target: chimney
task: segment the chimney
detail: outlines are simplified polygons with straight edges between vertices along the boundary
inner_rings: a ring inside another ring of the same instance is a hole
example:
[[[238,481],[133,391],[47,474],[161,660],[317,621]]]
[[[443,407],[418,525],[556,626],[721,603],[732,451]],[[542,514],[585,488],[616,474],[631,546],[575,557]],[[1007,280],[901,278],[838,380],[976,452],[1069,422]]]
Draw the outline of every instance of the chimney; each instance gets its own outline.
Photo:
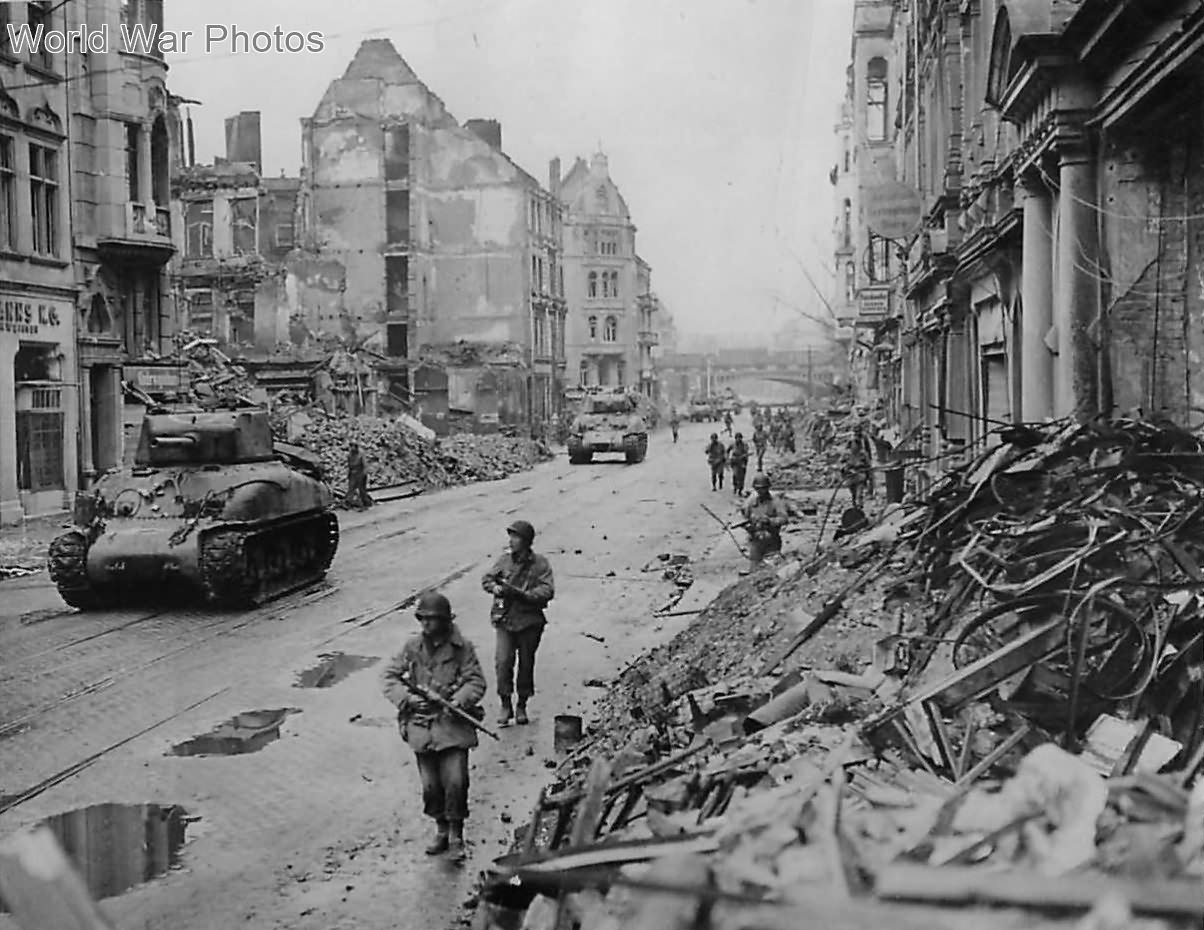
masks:
[[[191,109],[188,108],[186,118],[187,142],[187,163],[189,167],[195,166],[195,152],[194,129],[191,114]]]
[[[499,121],[487,119],[470,119],[465,122],[464,127],[494,148],[500,151],[502,147],[501,126]]]
[[[550,160],[549,167],[549,192],[554,196],[559,196],[561,181],[561,163],[560,158],[556,157]]]
[[[257,172],[262,172],[260,111],[242,111],[236,116],[225,120],[226,140],[226,159],[231,162],[252,164]]]

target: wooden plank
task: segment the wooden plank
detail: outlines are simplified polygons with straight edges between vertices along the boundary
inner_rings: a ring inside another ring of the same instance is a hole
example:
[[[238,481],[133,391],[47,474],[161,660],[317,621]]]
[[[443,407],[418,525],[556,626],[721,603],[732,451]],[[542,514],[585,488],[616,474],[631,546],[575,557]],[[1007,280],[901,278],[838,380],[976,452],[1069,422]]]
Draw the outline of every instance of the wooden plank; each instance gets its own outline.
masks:
[[[595,838],[602,814],[608,786],[610,785],[612,766],[609,760],[600,757],[594,760],[587,776],[584,791],[584,797],[577,810],[570,838],[570,846],[576,847],[584,846]]]
[[[994,871],[976,867],[940,867],[895,863],[878,872],[875,887],[877,896],[883,899],[943,902],[947,904],[983,903],[1038,908],[1074,908],[1089,910],[1105,895],[1117,894],[1126,899],[1135,913],[1204,917],[1204,883],[1197,878],[1187,880],[1129,879],[1116,875],[1076,875],[1047,876],[1031,870]]]
[[[54,930],[116,930],[101,912],[50,830],[43,827],[34,832],[15,835],[0,844],[0,895],[19,926],[31,930],[50,928]]]
[[[1033,630],[993,653],[986,656],[933,686],[915,698],[916,702],[932,701],[946,711],[953,712],[984,694],[1010,677],[1053,653],[1064,644],[1065,619],[1059,618]]]

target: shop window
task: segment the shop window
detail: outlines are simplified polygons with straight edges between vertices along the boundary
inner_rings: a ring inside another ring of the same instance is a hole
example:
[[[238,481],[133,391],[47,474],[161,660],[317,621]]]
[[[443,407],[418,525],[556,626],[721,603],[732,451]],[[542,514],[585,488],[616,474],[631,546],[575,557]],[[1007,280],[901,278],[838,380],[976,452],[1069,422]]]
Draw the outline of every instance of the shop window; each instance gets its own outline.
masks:
[[[16,200],[17,186],[15,166],[15,144],[12,136],[0,136],[0,248],[15,249],[17,244],[17,211]],[[0,10],[7,9],[0,4]]]
[[[18,411],[16,420],[18,460],[18,488],[31,492],[63,489],[63,414],[59,412],[33,411]]]
[[[190,201],[185,204],[186,258],[195,259],[213,257],[213,201],[203,201]]]
[[[59,190],[58,167],[58,154],[55,150],[32,143],[29,148],[31,205],[32,211],[34,251],[39,254],[53,256],[59,255],[58,230],[58,202]]]
[[[53,14],[54,7],[46,0],[39,0],[39,2],[28,2],[26,6],[28,27],[31,33],[37,33],[40,28],[43,35],[52,30]],[[55,55],[46,48],[46,42],[39,44],[38,49],[30,53],[30,64],[48,71],[53,71],[55,67]]]
[[[386,128],[384,138],[384,164],[386,180],[404,180],[409,177],[410,145],[409,127],[405,124]]]
[[[869,61],[867,69],[866,130],[868,140],[872,142],[885,141],[888,137],[888,97],[887,80],[888,70],[885,58],[877,57]]]
[[[615,316],[606,317],[603,341],[612,343],[617,341],[617,336],[618,322]]]
[[[257,255],[257,224],[258,202],[256,198],[241,198],[230,201],[233,247],[234,253],[240,255]]]

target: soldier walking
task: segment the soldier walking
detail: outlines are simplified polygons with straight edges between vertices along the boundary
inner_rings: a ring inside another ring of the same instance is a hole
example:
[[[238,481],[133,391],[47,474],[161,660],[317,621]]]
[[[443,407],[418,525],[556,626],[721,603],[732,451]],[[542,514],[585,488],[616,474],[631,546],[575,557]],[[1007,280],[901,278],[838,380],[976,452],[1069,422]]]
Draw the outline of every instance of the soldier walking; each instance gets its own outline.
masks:
[[[374,503],[367,490],[367,479],[366,464],[360,451],[358,444],[353,442],[348,445],[348,487],[346,501],[347,505],[360,509],[370,507]]]
[[[491,612],[491,621],[496,630],[495,666],[498,691],[501,703],[500,724],[507,725],[513,720],[522,726],[528,723],[528,702],[535,692],[534,676],[535,658],[547,621],[544,609],[554,596],[554,581],[552,569],[547,559],[532,550],[535,531],[530,522],[518,520],[507,527],[508,548],[481,581],[483,589],[494,596]],[[517,692],[517,711],[512,700]]]
[[[757,472],[764,472],[763,462],[768,442],[768,437],[764,429],[763,423],[758,422],[756,426],[752,437],[757,459]]]
[[[733,423],[733,419],[730,410],[725,410],[723,417],[724,427],[725,432],[729,435],[732,435]]]
[[[676,407],[675,406],[671,408],[669,423],[671,429],[674,443],[676,444],[678,440],[680,420]]]
[[[447,851],[456,860],[464,857],[463,824],[468,815],[469,750],[479,745],[475,728],[443,707],[420,697],[402,683],[407,681],[431,692],[474,717],[484,716],[479,704],[486,691],[486,681],[474,647],[457,628],[448,598],[433,591],[422,596],[415,612],[422,631],[411,638],[383,671],[384,696],[398,709],[399,728],[403,738],[415,753],[422,786],[424,813],[435,821],[437,833],[425,853],[435,856]]]
[[[712,491],[723,489],[724,471],[726,465],[727,455],[726,449],[716,433],[712,433],[706,451],[711,473]]]
[[[732,475],[732,490],[738,496],[743,496],[746,475],[750,454],[742,433],[737,432],[732,445],[728,453],[728,458]]]
[[[765,474],[758,474],[754,477],[752,485],[754,492],[743,505],[742,512],[746,520],[749,539],[749,552],[750,570],[762,562],[767,555],[782,551],[781,531],[789,519],[789,511],[785,503],[770,494],[770,479]]]

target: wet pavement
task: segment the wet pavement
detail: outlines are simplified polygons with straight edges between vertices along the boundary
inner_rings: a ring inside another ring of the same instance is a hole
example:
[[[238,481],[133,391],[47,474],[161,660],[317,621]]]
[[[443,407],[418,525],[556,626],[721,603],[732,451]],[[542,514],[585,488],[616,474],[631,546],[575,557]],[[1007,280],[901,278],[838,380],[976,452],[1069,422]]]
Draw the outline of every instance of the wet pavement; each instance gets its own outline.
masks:
[[[320,656],[318,664],[302,672],[298,677],[296,686],[303,688],[329,688],[342,681],[355,672],[370,667],[380,661],[380,657],[354,656],[339,652]]]
[[[171,755],[182,756],[237,755],[256,752],[280,738],[282,725],[289,715],[302,712],[295,708],[240,713],[210,732],[173,746],[171,750]]]
[[[710,491],[703,449],[709,427],[683,428],[680,445],[656,432],[645,464],[570,466],[564,456],[527,474],[340,514],[342,542],[327,583],[242,614],[155,608],[67,614],[45,578],[0,582],[0,734],[0,793],[31,792],[0,808],[0,836],[70,810],[117,802],[179,803],[204,820],[205,834],[189,841],[182,867],[103,901],[102,908],[116,926],[166,930],[243,926],[295,930],[441,928],[453,925],[477,875],[522,825],[554,762],[554,717],[585,714],[600,692],[584,682],[613,677],[630,659],[686,626],[689,608],[700,607],[735,577],[740,561],[731,540],[699,504],[730,517],[735,497]],[[519,514],[537,526],[536,549],[551,558],[558,588],[539,655],[531,726],[509,727],[474,751],[468,861],[460,867],[422,855],[430,825],[422,818],[417,773],[378,684],[380,664],[417,631],[412,608],[423,591],[436,586],[449,596],[462,631],[478,648],[490,687],[485,724],[497,723],[488,596],[480,589],[480,576],[505,545],[505,526]],[[652,617],[680,593],[674,583],[652,573],[633,583],[644,565],[666,552],[689,554],[695,583],[678,606],[684,616]],[[176,755],[174,747],[213,747],[228,738],[247,750]],[[301,711],[283,718],[246,716],[248,707]],[[29,611],[40,611],[37,624],[19,622]],[[235,733],[214,724],[241,720]]]

